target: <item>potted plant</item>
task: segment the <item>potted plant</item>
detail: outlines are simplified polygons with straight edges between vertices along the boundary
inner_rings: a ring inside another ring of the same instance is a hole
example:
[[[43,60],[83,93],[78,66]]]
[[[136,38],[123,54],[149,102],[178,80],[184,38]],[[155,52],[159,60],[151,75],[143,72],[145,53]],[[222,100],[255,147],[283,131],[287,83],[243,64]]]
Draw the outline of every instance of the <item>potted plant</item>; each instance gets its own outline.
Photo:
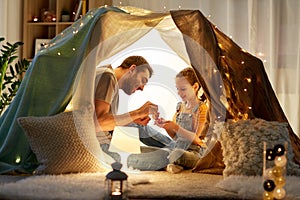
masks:
[[[0,116],[5,109],[12,101],[18,90],[21,83],[23,77],[23,73],[26,72],[27,69],[29,65],[29,61],[25,59],[17,60],[18,56],[16,56],[17,52],[19,46],[23,45],[23,42],[17,42],[13,44],[6,42],[6,44],[1,44],[5,39],[2,37],[0,37],[0,45],[1,49],[0,62],[0,93],[1,97],[0,106]]]

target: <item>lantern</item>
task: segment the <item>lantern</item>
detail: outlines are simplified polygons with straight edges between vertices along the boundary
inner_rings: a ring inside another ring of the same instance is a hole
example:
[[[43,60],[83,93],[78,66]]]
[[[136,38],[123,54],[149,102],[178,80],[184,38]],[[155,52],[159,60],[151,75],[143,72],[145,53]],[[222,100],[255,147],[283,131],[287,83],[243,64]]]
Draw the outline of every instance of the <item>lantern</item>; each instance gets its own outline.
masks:
[[[120,169],[122,168],[122,164],[118,162],[116,162],[111,165],[113,169],[113,171],[109,172],[106,176],[106,194],[105,199],[108,200],[123,200],[127,199],[127,178],[128,178],[127,174],[121,171]]]

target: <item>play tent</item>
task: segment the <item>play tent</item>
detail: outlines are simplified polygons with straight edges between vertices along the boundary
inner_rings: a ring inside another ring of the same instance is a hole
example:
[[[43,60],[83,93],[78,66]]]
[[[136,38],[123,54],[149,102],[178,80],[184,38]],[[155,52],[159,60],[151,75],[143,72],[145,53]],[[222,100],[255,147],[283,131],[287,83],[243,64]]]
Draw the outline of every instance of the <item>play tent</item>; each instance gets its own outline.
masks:
[[[207,133],[212,131],[213,124],[217,121],[225,121],[229,119],[241,120],[255,118],[259,118],[271,121],[288,122],[286,117],[278,101],[269,81],[262,62],[257,58],[243,50],[224,34],[197,10],[179,10],[162,13],[153,13],[149,11],[135,8],[102,7],[89,11],[86,15],[53,39],[47,48],[39,52],[34,58],[27,72],[17,95],[12,103],[1,117],[0,122],[0,173],[5,173],[13,171],[30,172],[34,171],[38,164],[23,130],[17,122],[17,118],[29,116],[54,116],[64,111],[71,101],[74,110],[87,106],[93,105],[94,80],[95,74],[95,66],[106,59],[132,44],[151,30],[155,29],[159,32],[161,37],[181,58],[194,67],[201,82],[210,105],[208,122],[206,129]],[[296,163],[300,164],[300,141],[288,123],[288,129]],[[221,146],[214,146],[214,152],[221,152]],[[178,43],[184,44],[183,48]]]

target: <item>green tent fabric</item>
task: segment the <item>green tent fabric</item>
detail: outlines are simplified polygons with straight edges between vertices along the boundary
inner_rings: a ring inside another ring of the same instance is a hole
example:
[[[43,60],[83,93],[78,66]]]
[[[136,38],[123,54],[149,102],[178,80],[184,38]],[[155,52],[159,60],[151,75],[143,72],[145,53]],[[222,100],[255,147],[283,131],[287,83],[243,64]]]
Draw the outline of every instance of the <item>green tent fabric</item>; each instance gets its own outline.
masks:
[[[270,84],[261,61],[243,50],[228,37],[211,24],[198,10],[194,11],[179,10],[168,13],[149,13],[145,12],[141,16],[131,12],[127,13],[122,9],[114,7],[103,7],[89,11],[86,15],[53,39],[47,48],[39,53],[33,60],[31,65],[13,102],[0,119],[0,174],[15,171],[31,173],[36,168],[38,163],[22,130],[17,123],[17,118],[24,116],[48,116],[63,112],[70,101],[74,99],[79,99],[78,104],[91,101],[93,88],[88,92],[83,89],[78,89],[78,85],[85,84],[94,76],[96,64],[132,44],[156,26],[165,16],[170,16],[182,35],[191,65],[195,68],[211,105],[207,128],[209,132],[216,120],[252,118],[256,117],[272,121],[288,122],[281,108],[274,92]],[[295,156],[295,161],[300,165],[300,141],[289,125],[289,132]],[[171,47],[175,40],[167,39],[169,33],[160,31],[161,36]],[[248,93],[244,93],[245,78],[251,78],[252,82],[247,85]],[[211,152],[221,152],[220,145],[215,146],[220,149]],[[85,91],[91,95],[83,95]],[[106,41],[110,45],[103,45]],[[177,48],[176,53],[180,54]],[[246,64],[241,64],[242,60]]]
[[[33,60],[24,78],[20,88],[13,102],[1,117],[0,122],[1,126],[0,131],[0,173],[4,173],[12,171],[27,172],[32,172],[38,164],[34,155],[31,150],[24,133],[21,128],[17,123],[16,118],[23,116],[49,116],[64,111],[72,96],[73,89],[76,75],[82,66],[81,64],[87,53],[93,28],[101,16],[109,10],[113,10],[117,12],[124,12],[119,9],[113,8],[102,8],[94,12],[93,16],[87,15],[80,20],[76,21],[72,26],[61,34],[57,36],[51,41],[50,45],[46,51],[41,51]],[[62,56],[57,56],[58,52],[66,52]],[[76,51],[72,51],[69,47],[76,48]],[[72,33],[76,30],[76,34]]]

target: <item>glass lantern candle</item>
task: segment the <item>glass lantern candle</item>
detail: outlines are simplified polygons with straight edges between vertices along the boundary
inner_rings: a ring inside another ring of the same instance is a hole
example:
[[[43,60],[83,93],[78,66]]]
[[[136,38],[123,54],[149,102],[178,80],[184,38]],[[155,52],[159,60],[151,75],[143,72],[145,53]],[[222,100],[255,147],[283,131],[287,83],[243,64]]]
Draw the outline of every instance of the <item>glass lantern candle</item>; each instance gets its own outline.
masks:
[[[127,198],[127,178],[128,178],[127,174],[121,171],[122,165],[121,163],[116,162],[112,164],[113,171],[109,172],[106,176],[106,181],[105,179],[106,185],[106,192],[105,199],[108,200],[126,200]]]
[[[285,188],[286,178],[286,171],[287,155],[286,157],[287,151],[287,144],[288,143],[282,144],[271,145],[265,142],[262,144],[264,145],[263,160],[263,186],[264,190],[263,195],[263,199],[266,200],[281,199],[285,198],[286,194]]]

